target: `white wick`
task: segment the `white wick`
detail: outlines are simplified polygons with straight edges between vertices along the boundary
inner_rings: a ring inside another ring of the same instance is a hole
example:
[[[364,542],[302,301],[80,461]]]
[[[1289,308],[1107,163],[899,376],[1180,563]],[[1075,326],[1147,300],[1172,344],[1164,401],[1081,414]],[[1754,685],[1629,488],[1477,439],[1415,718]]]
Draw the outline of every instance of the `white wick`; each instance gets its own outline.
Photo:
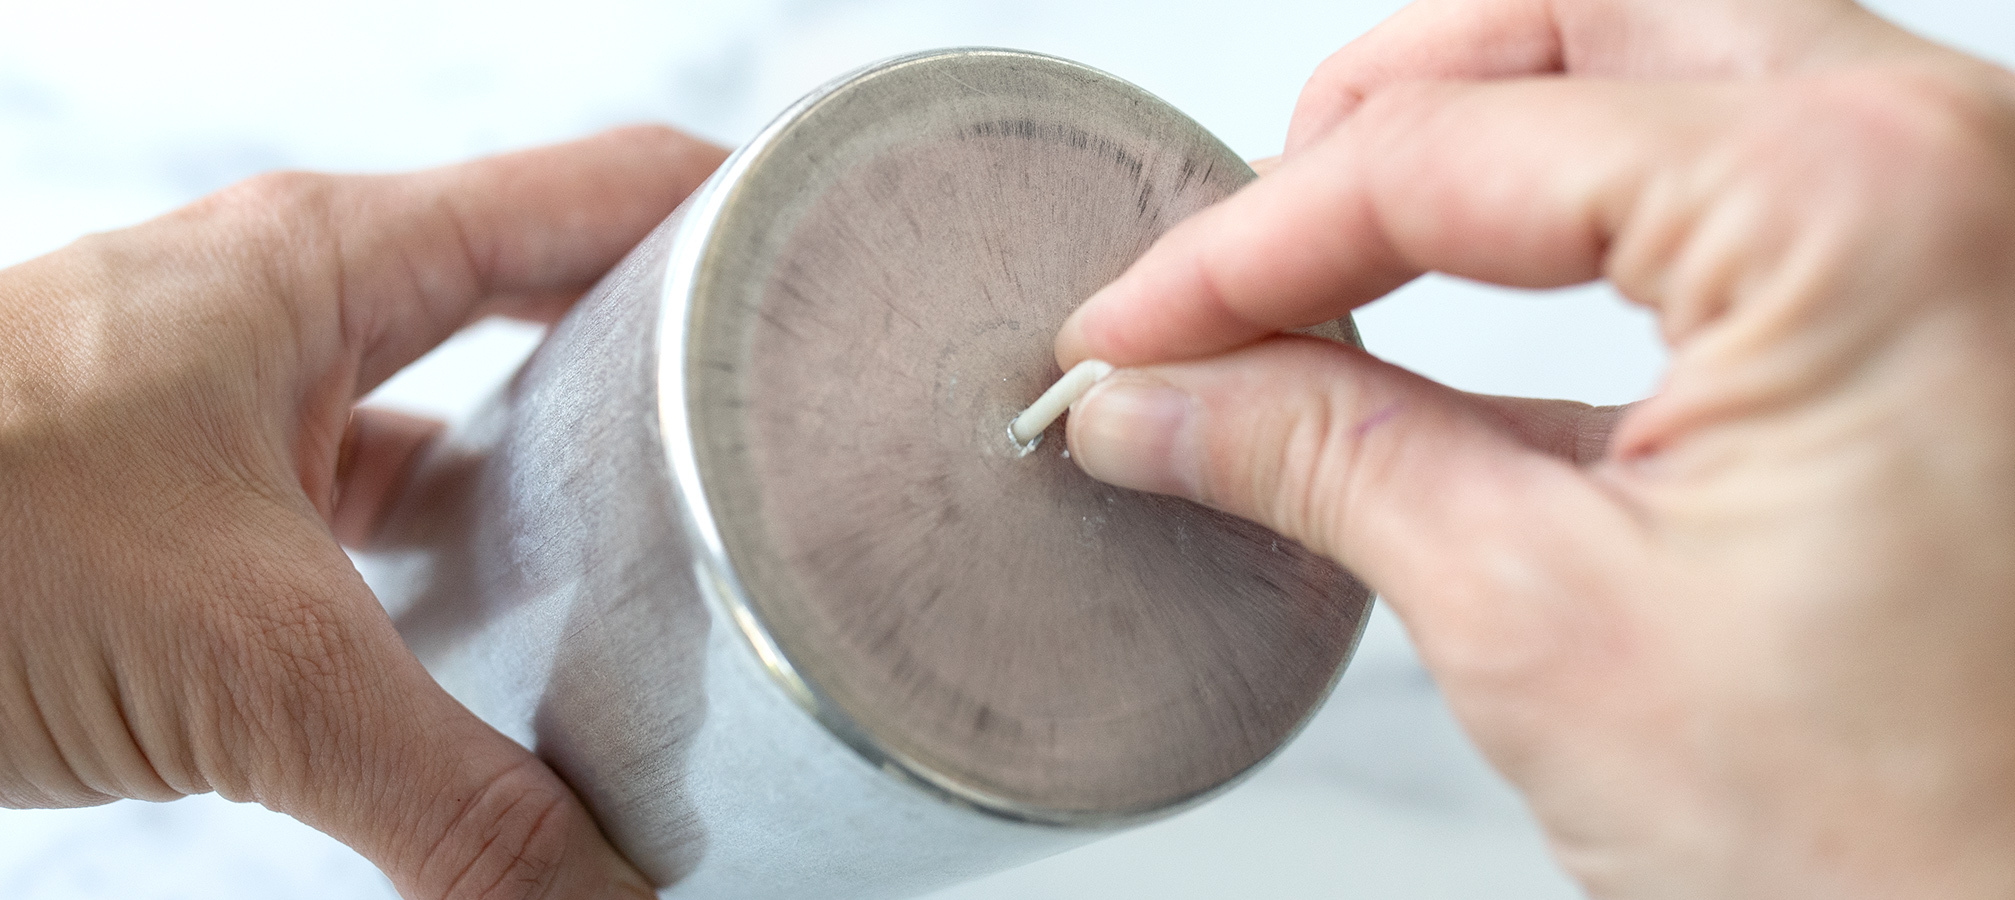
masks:
[[[1077,364],[1012,421],[1009,427],[1009,434],[1014,443],[1025,453],[1034,448],[1034,443],[1048,427],[1095,384],[1114,371],[1114,366],[1099,360],[1086,360]]]

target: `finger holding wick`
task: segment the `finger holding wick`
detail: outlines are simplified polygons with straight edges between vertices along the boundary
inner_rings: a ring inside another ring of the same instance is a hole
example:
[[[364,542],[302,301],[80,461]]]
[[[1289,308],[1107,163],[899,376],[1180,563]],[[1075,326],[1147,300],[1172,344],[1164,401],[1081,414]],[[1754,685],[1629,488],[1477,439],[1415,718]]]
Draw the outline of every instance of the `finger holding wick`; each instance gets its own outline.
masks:
[[[1021,455],[1025,455],[1033,450],[1046,429],[1099,381],[1114,372],[1114,366],[1102,361],[1089,359],[1076,364],[1009,424],[1009,437]]]
[[[1025,456],[1035,450],[1046,428],[1089,393],[1092,388],[1116,371],[1113,365],[1098,359],[1084,359],[1075,365],[1009,424],[1009,437],[1019,454]],[[1262,177],[1277,168],[1282,157],[1273,156],[1252,160],[1249,165]]]

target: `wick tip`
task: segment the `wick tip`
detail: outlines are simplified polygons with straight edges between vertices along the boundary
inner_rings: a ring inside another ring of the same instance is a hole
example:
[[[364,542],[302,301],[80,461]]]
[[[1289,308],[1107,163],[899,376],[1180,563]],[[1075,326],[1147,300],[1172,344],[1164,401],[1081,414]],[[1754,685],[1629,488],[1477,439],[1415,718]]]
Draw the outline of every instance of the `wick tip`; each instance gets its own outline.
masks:
[[[1007,434],[1010,443],[1014,448],[1016,458],[1024,457],[1032,453],[1042,442],[1044,436],[1043,432],[1037,432],[1031,439],[1024,441],[1016,433],[1011,422]]]

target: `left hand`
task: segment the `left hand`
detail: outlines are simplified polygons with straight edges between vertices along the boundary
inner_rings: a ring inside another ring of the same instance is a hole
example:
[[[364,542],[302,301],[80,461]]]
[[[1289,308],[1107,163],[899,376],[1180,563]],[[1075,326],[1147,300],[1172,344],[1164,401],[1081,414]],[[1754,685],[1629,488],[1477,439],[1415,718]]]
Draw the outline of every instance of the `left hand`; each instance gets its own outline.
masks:
[[[74,807],[127,798],[162,800],[208,791],[286,812],[348,843],[383,869],[405,897],[650,897],[650,885],[611,848],[577,798],[544,763],[461,708],[418,664],[338,544],[365,538],[425,435],[406,420],[354,410],[359,397],[474,318],[493,311],[556,313],[593,283],[721,162],[724,150],[665,129],[637,127],[570,144],[409,175],[356,177],[284,174],[256,178],[150,223],[98,236],[0,273],[0,692],[0,807]]]

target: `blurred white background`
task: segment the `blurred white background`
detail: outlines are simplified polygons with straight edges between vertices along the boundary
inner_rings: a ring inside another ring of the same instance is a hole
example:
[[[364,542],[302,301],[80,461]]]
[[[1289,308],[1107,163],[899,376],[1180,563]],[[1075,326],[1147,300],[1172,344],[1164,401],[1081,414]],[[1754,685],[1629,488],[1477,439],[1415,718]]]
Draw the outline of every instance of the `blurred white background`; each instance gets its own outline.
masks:
[[[638,121],[665,121],[732,146],[803,92],[848,69],[898,52],[952,45],[1002,45],[1056,54],[1106,69],[1169,99],[1250,158],[1278,153],[1298,87],[1322,58],[1399,7],[1397,0],[1111,0],[575,0],[561,5],[502,0],[352,0],[348,2],[0,0],[0,266],[54,249],[83,233],[135,223],[256,172],[282,167],[375,172],[432,165]],[[1461,736],[1389,615],[1381,613],[1333,700],[1303,737],[1260,775],[1223,798],[1178,818],[940,894],[939,898],[1562,898],[1578,893],[1554,868],[1524,808]],[[121,803],[82,811],[0,811],[0,899],[390,898],[385,880],[349,850],[279,815],[202,796],[170,804]],[[1373,352],[1465,389],[1620,403],[1649,393],[1664,361],[1650,319],[1598,287],[1535,294],[1429,277],[1362,311],[1359,323]],[[538,337],[529,327],[489,323],[472,331],[380,392],[382,401],[449,416],[463,409],[512,368]],[[2006,63],[2015,57],[2015,5],[2003,0],[1885,0],[1877,7],[1919,31]]]

